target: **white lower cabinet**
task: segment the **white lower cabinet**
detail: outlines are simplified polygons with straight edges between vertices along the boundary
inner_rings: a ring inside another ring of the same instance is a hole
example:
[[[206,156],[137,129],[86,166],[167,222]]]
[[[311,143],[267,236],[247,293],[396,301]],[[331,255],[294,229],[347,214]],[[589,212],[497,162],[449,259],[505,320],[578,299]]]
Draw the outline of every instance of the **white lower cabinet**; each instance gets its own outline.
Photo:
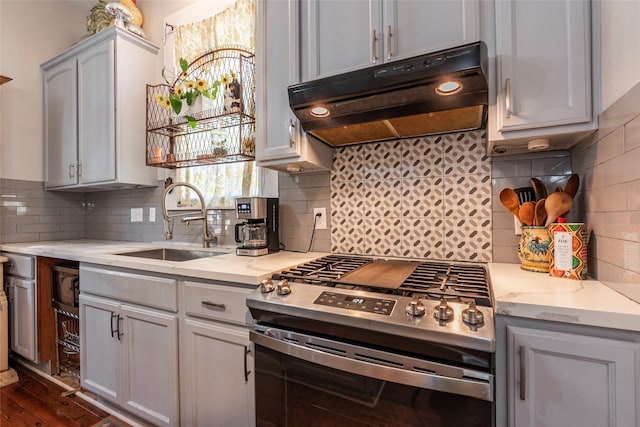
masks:
[[[10,347],[13,352],[32,362],[39,362],[37,339],[37,317],[36,294],[36,257],[12,253],[0,253],[0,255],[5,256],[8,260],[4,267],[4,278],[3,282],[8,303]]]
[[[254,361],[249,339],[249,329],[246,322],[251,322],[245,302],[246,296],[252,289],[208,283],[185,282],[182,287],[184,305],[182,310],[186,315],[181,324],[180,380],[181,384],[181,425],[209,427],[221,426],[247,427],[255,425],[254,382]]]
[[[182,425],[208,427],[221,426],[255,426],[254,403],[253,356],[249,349],[249,331],[245,328],[186,319],[182,332],[184,336],[181,354],[181,371],[183,408]]]
[[[516,427],[617,426],[640,426],[640,343],[520,327],[507,326],[508,412],[508,425]]]
[[[179,412],[178,379],[178,320],[175,314],[131,305],[110,299],[81,294],[80,299],[81,363],[81,382],[83,387],[92,392],[121,406],[128,411],[156,425],[177,425]]]
[[[16,353],[22,356],[29,361],[36,361],[37,357],[36,346],[36,338],[35,315],[36,310],[35,291],[35,281],[10,276],[6,278],[7,285],[10,315],[10,325],[11,349]]]

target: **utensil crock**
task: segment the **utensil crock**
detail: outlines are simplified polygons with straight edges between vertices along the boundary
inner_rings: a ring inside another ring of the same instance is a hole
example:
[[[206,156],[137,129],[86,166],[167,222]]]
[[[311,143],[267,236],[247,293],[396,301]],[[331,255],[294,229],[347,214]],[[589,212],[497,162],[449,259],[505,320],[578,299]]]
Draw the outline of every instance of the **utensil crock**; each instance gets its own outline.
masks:
[[[549,247],[551,241],[547,226],[521,226],[521,235],[517,249],[518,256],[521,262],[521,268],[528,271],[549,273]]]

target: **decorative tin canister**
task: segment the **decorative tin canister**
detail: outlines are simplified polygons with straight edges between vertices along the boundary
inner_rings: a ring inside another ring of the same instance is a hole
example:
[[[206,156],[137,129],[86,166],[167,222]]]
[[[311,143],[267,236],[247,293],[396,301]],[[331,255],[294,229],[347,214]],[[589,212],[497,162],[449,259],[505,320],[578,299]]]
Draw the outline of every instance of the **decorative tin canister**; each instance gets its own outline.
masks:
[[[550,250],[550,267],[549,271],[551,276],[581,280],[587,280],[587,232],[585,223],[554,223],[549,226],[549,233],[551,237]]]
[[[521,263],[521,268],[528,271],[541,272],[545,273],[549,271],[549,254],[550,238],[547,226],[521,226],[521,236],[519,241],[517,250]]]

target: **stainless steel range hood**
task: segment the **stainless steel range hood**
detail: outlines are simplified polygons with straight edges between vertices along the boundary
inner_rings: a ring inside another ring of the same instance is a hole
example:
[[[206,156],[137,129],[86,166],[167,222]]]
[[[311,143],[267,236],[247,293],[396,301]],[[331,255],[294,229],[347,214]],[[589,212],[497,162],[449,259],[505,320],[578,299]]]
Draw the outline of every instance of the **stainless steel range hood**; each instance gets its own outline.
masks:
[[[304,130],[329,145],[337,146],[485,128],[487,118],[488,90],[486,75],[487,63],[486,46],[482,41],[459,47],[397,61],[294,85],[288,88],[290,106],[300,121]],[[444,82],[461,84],[459,88],[449,86],[439,87]]]

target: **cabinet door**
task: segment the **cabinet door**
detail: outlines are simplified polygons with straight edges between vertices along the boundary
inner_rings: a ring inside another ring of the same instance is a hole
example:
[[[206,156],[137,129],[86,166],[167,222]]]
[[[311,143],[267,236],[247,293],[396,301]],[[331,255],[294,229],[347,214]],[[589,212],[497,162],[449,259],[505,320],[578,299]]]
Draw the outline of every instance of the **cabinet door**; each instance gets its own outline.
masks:
[[[31,361],[36,361],[37,354],[36,349],[35,310],[35,282],[31,280],[25,280],[14,277],[9,277],[8,280],[10,313],[11,325],[11,348],[18,354]]]
[[[478,41],[479,37],[479,0],[435,0],[425,1],[403,0],[384,0],[384,6],[382,35],[384,39],[379,42],[383,47],[384,61],[390,61],[436,51]]]
[[[307,9],[302,23],[305,33],[302,38],[308,41],[303,47],[303,57],[307,62],[304,68],[308,70],[305,74],[305,80],[323,77],[365,67],[383,62],[383,55],[384,37],[382,29],[382,0],[309,0],[306,5]]]
[[[247,329],[210,323],[205,323],[186,319],[182,341],[181,383],[182,391],[182,425],[207,427],[228,426],[248,427],[255,425],[253,358],[249,350],[249,333]]]
[[[81,386],[103,397],[117,403],[120,398],[120,392],[118,387],[117,370],[119,354],[119,344],[117,330],[120,321],[118,303],[107,299],[97,298],[81,294],[79,300],[80,317],[81,373]]]
[[[611,426],[639,426],[640,420],[636,405],[639,399],[640,381],[640,343],[628,342],[507,326],[508,347],[509,425],[518,427]]]
[[[592,113],[591,88],[591,54],[590,9],[588,1],[563,0],[542,2],[533,0],[506,0],[496,2],[496,54],[498,62],[498,73],[497,126],[499,131],[530,129],[551,126],[590,122]]]
[[[123,349],[122,365],[120,375],[123,385],[122,404],[130,411],[157,425],[178,425],[178,379],[177,316],[125,305],[121,305],[123,320],[121,325]]]
[[[75,58],[71,58],[44,72],[43,78],[44,116],[45,176],[45,188],[70,185],[78,183],[76,170],[77,156],[77,74]]]
[[[115,155],[116,151],[115,126],[115,89],[114,40],[110,39],[92,47],[78,56],[78,115],[79,167],[80,183],[85,184],[106,181],[112,181],[116,179]]]
[[[297,142],[299,125],[289,106],[287,87],[299,81],[299,60],[298,47],[299,1],[293,1],[259,2],[257,9],[257,23],[256,76],[259,93],[257,95],[257,108],[260,112],[256,114],[257,134],[257,160],[289,158],[298,156],[298,146]]]

